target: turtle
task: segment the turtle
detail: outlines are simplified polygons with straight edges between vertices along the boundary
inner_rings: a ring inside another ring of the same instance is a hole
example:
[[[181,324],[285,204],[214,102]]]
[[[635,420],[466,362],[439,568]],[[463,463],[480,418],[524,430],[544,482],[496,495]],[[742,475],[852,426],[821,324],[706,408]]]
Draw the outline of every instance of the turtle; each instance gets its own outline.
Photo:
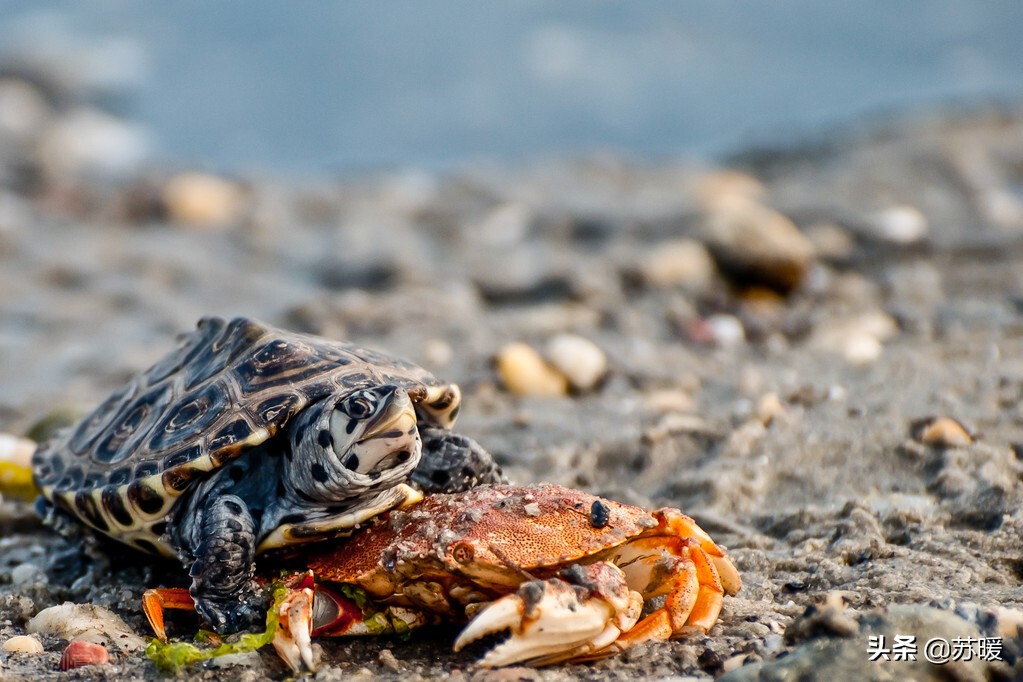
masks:
[[[255,556],[268,550],[348,535],[369,519],[390,509],[422,497],[406,483],[427,451],[421,483],[430,492],[449,492],[503,479],[491,456],[472,439],[450,432],[460,409],[460,390],[411,362],[357,345],[279,329],[249,318],[204,317],[174,350],[111,395],[90,414],[41,445],[33,456],[33,476],[41,493],[36,506],[46,522],[60,530],[86,526],[143,551],[179,559],[188,569],[198,613],[220,634],[253,627],[263,616],[252,579]]]

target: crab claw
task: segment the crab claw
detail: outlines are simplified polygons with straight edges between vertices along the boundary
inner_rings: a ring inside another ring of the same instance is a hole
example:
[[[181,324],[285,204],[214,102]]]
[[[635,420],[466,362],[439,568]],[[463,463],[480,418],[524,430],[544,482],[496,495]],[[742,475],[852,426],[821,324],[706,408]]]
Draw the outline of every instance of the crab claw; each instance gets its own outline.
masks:
[[[314,672],[316,668],[313,654],[311,638],[313,627],[312,619],[314,591],[311,586],[291,588],[278,607],[279,622],[273,641],[274,649],[295,673]]]
[[[285,587],[286,591],[277,608],[278,624],[273,641],[276,651],[295,673],[316,672],[311,637],[401,634],[433,622],[428,614],[416,609],[397,606],[385,606],[364,610],[358,598],[350,598],[342,585],[329,586],[316,583],[310,571],[299,576]]]
[[[574,566],[548,581],[534,580],[523,584],[516,593],[499,599],[481,611],[459,636],[454,645],[455,652],[485,636],[505,630],[512,632],[509,639],[488,652],[480,662],[482,666],[493,667],[522,663],[533,665],[547,665],[582,657],[593,658],[635,624],[642,610],[642,597],[627,586],[623,572],[618,567],[605,561],[586,566]]]

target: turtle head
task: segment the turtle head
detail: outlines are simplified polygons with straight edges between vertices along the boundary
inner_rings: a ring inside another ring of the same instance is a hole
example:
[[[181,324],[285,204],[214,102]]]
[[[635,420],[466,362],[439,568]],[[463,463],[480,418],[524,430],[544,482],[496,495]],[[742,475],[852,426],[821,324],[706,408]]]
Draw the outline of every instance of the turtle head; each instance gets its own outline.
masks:
[[[354,392],[337,402],[329,420],[335,456],[346,469],[371,477],[376,473],[384,474],[395,469],[411,472],[420,458],[421,444],[414,407],[408,393],[401,387],[388,385]]]
[[[308,408],[304,419],[298,420],[292,433],[293,450],[290,468],[291,484],[307,497],[318,501],[331,502],[362,496],[368,492],[386,489],[405,481],[419,462],[422,446],[413,404],[406,390],[398,386],[386,385],[357,390]]]

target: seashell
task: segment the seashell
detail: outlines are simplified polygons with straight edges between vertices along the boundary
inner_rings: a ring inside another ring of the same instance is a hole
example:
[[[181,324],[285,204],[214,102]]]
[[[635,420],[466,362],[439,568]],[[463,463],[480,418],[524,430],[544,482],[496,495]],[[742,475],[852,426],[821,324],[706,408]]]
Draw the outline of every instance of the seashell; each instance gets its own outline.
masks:
[[[39,640],[34,637],[27,635],[17,635],[6,640],[0,648],[4,651],[8,653],[40,654],[44,650]]]
[[[101,645],[81,640],[74,640],[67,646],[62,655],[60,663],[60,670],[65,671],[91,665],[104,665],[109,663],[109,655],[106,648]]]
[[[44,609],[30,619],[26,626],[27,632],[31,634],[51,635],[66,640],[91,640],[115,647],[122,652],[130,652],[144,649],[146,645],[145,641],[133,632],[121,618],[106,608],[96,605],[66,603]]]

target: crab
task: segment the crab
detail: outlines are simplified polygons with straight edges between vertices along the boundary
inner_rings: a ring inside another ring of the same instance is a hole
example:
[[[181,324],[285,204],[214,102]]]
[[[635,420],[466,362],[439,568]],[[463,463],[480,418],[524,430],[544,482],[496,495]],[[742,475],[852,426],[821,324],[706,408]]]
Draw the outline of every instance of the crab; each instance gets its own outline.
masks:
[[[739,574],[723,548],[681,510],[668,508],[648,511],[549,483],[530,486],[484,485],[462,493],[429,496],[417,504],[383,514],[370,527],[342,543],[316,547],[304,558],[307,570],[290,575],[268,621],[277,621],[272,644],[294,672],[316,669],[311,641],[313,637],[397,633],[440,622],[469,622],[454,642],[455,652],[488,635],[508,631],[508,638],[484,655],[479,665],[491,667],[515,664],[540,665],[593,660],[613,655],[642,643],[667,640],[695,632],[706,632],[717,622],[725,594],[735,595],[742,585]],[[187,590],[149,590],[144,596],[144,609],[156,634],[165,640],[163,608],[190,608]]]

